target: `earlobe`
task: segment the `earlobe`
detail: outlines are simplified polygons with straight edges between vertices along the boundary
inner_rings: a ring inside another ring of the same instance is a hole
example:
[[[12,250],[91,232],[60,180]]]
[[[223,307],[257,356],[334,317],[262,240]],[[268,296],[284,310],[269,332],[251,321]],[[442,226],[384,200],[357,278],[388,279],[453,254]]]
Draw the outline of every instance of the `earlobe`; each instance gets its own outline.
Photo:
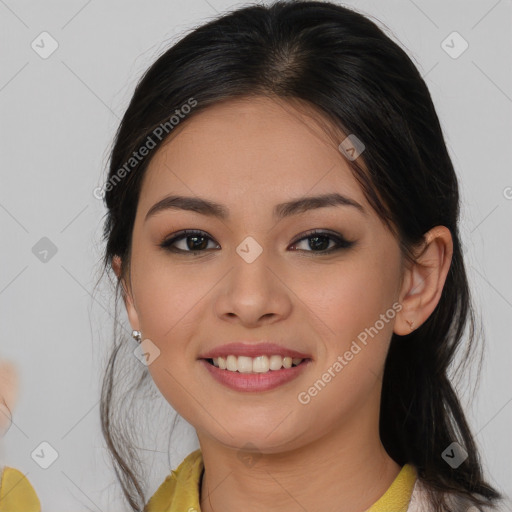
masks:
[[[128,288],[127,288],[125,280],[122,276],[122,260],[118,255],[114,255],[112,259],[112,268],[116,276],[120,282],[123,290],[123,299],[126,305],[126,300],[131,300]]]
[[[112,268],[117,277],[120,278],[121,274],[122,265],[121,264],[121,259],[118,255],[114,255],[112,259]]]
[[[406,269],[400,293],[402,309],[397,316],[394,328],[394,332],[399,335],[407,335],[427,320],[439,302],[451,262],[453,251],[453,243],[450,231],[444,226],[435,226],[424,235],[424,242],[415,262]]]

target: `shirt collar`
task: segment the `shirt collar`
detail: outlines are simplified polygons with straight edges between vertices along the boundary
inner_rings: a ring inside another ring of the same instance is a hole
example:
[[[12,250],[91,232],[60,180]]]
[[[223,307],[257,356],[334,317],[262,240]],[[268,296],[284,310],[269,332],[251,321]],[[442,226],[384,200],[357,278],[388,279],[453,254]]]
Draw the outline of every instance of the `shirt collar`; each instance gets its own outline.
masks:
[[[176,470],[171,473],[160,486],[148,502],[147,512],[200,512],[199,500],[200,492],[200,483],[204,467],[201,450],[197,449],[186,457]],[[417,475],[415,468],[411,465],[405,464],[395,479],[387,490],[366,512],[385,512],[391,510],[398,512],[406,512],[408,508]]]

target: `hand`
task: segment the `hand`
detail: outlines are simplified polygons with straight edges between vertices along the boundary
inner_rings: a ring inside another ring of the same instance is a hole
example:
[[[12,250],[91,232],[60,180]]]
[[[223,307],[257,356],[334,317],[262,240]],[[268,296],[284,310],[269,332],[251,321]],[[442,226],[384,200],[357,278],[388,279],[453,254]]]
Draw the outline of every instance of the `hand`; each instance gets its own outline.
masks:
[[[19,386],[18,372],[15,366],[11,362],[0,360],[0,438],[4,436],[10,427],[12,411],[15,403],[17,399]]]

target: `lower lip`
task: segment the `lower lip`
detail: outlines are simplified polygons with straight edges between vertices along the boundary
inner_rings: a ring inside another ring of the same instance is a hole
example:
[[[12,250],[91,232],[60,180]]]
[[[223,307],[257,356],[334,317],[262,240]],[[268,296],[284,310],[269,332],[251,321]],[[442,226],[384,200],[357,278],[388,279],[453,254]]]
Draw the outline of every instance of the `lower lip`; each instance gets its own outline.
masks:
[[[237,391],[254,392],[270,390],[282,385],[298,377],[306,368],[312,362],[309,358],[297,366],[293,366],[290,368],[282,368],[279,370],[271,370],[265,373],[243,373],[226,370],[222,370],[202,359],[201,362],[211,374],[215,380],[228,387]]]

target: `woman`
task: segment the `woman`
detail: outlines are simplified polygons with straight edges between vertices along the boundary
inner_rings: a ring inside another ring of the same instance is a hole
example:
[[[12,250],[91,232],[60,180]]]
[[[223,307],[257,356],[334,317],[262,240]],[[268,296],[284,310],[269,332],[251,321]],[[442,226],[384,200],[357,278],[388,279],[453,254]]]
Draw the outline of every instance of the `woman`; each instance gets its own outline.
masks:
[[[473,345],[473,313],[458,231],[459,197],[457,180],[427,87],[406,53],[366,17],[332,3],[305,1],[241,8],[197,28],[160,56],[141,79],[119,128],[111,155],[109,176],[103,190],[106,206],[104,269],[113,268],[138,348],[140,377],[121,354],[134,351],[125,336],[116,338],[102,389],[102,428],[127,500],[132,510],[227,512],[238,510],[463,511],[496,510],[502,496],[484,479],[476,445],[446,372],[460,343],[465,345],[468,359]],[[200,448],[189,455],[147,502],[132,440],[117,413],[127,375],[138,391],[153,381],[166,401],[195,428]]]

